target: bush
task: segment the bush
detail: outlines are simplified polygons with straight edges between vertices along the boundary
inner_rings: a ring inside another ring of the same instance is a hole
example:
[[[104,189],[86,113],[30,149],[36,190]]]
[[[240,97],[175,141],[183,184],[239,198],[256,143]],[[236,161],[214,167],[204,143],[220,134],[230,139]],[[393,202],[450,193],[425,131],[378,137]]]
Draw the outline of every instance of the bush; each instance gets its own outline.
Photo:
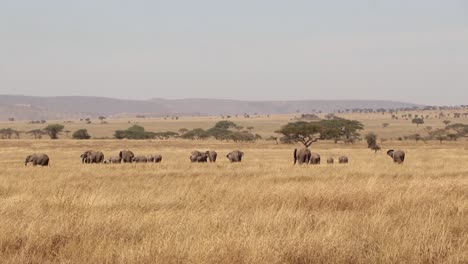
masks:
[[[75,139],[83,140],[90,139],[91,137],[88,132],[87,129],[80,129],[76,131],[72,134],[72,138]]]
[[[372,148],[372,147],[377,145],[377,136],[376,134],[371,132],[371,133],[366,134],[365,137],[366,140],[368,145],[368,148]]]

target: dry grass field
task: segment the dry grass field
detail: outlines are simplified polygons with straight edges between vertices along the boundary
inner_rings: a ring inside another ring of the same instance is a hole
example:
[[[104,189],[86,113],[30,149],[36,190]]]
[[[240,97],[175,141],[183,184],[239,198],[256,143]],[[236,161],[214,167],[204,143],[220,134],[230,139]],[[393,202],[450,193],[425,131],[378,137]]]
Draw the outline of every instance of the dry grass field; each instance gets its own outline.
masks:
[[[343,165],[292,166],[293,145],[277,145],[267,141],[245,144],[210,141],[134,141],[101,140],[79,141],[62,139],[57,141],[21,139],[0,141],[0,263],[468,263],[468,142],[463,140],[441,144],[437,142],[387,141],[382,146],[405,149],[408,157],[403,165],[395,165],[384,151],[374,154],[362,143],[351,145],[320,142],[312,146],[313,151],[320,153],[323,160],[330,156],[348,155],[351,163]],[[102,150],[108,156],[117,154],[120,149],[131,149],[137,154],[162,153],[162,164],[114,164],[82,165],[79,158],[80,153],[90,148]],[[220,155],[217,164],[190,164],[189,153],[194,150],[216,149]],[[35,152],[47,152],[51,159],[51,167],[24,167],[24,156]],[[235,148],[246,152],[245,160],[239,164],[230,164],[224,155]],[[272,123],[251,120],[259,129],[266,132],[278,128],[285,120]],[[369,118],[362,121],[378,130],[382,120]],[[386,131],[401,129],[401,133],[415,133],[405,128],[392,123]],[[169,126],[148,123],[147,125],[170,131]],[[209,120],[199,121],[205,125],[215,123]],[[176,124],[192,129],[189,123]]]

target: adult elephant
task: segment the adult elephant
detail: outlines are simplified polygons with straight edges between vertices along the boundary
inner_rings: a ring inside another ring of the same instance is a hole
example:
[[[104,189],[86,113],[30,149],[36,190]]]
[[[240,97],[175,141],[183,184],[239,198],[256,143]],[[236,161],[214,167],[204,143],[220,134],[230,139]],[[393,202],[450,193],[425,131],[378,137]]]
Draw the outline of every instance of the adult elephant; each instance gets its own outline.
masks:
[[[82,160],[82,163],[89,163],[87,164],[96,163],[103,163],[104,161],[104,154],[100,151],[96,151],[90,150],[85,152],[80,156]]]
[[[315,165],[320,164],[321,160],[321,158],[319,154],[317,153],[312,152],[311,155],[310,160],[310,164],[311,164]]]
[[[304,164],[308,164],[310,160],[311,156],[311,151],[307,148],[304,148],[300,149],[295,149],[294,152],[294,164],[298,163],[299,165]]]
[[[128,150],[123,150],[119,152],[119,156],[122,162],[125,163],[132,163],[133,159],[135,156],[133,152]]]
[[[210,151],[206,151],[207,156],[208,154],[209,161],[215,163],[217,159],[217,152],[216,152],[212,150]]]
[[[394,150],[392,149],[387,151],[387,155],[388,155],[392,158],[395,163],[402,164],[404,162],[405,158],[405,152],[401,150]]]
[[[137,156],[133,158],[132,161],[134,163],[147,163],[148,161],[147,157],[145,156]]]
[[[231,162],[241,162],[244,155],[244,153],[242,151],[236,150],[230,153],[226,156]]]
[[[160,163],[162,160],[162,155],[158,154],[154,155],[149,155],[147,158],[148,162],[156,163]]]
[[[49,166],[49,158],[47,154],[41,153],[36,154],[28,155],[25,160],[25,167],[26,165],[27,167],[28,163],[32,163],[34,167],[35,166]]]
[[[346,156],[340,156],[339,158],[339,162],[340,164],[344,164],[348,163],[348,157]]]

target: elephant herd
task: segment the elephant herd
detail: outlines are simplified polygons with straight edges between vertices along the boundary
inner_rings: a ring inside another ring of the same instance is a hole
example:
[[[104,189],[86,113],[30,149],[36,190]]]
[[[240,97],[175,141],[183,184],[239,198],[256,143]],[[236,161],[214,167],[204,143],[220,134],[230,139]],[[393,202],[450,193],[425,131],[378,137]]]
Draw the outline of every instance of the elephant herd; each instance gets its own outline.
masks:
[[[294,160],[294,164],[297,164],[296,163],[300,165],[305,164],[314,164],[312,165],[320,164],[321,160],[321,158],[320,154],[312,152],[307,148],[303,148],[301,149],[295,149],[293,154]],[[342,164],[348,163],[348,157],[346,156],[341,156],[337,159],[339,163]],[[334,158],[330,156],[327,160],[328,165],[329,164],[333,164],[334,162]]]
[[[162,160],[162,155],[158,154],[150,155],[140,155],[136,156],[131,150],[121,150],[117,156],[113,156],[106,160],[103,153],[100,151],[89,150],[81,154],[81,162],[86,164],[101,163],[160,163]],[[309,148],[294,149],[294,164],[320,164],[321,160],[321,156],[317,153],[311,152]],[[218,154],[212,150],[203,152],[197,151],[193,151],[190,156],[190,161],[193,163],[197,163],[216,162]],[[35,166],[49,166],[49,158],[47,154],[41,153],[27,155],[25,162],[25,166],[31,163]],[[387,155],[391,157],[395,163],[402,164],[405,159],[405,152],[401,150],[394,150],[392,149],[387,151]],[[235,150],[226,155],[227,159],[231,162],[241,162],[244,156],[244,152],[237,150]],[[337,163],[344,164],[348,163],[348,156],[340,156]],[[328,164],[333,164],[334,160],[332,156],[326,160]]]

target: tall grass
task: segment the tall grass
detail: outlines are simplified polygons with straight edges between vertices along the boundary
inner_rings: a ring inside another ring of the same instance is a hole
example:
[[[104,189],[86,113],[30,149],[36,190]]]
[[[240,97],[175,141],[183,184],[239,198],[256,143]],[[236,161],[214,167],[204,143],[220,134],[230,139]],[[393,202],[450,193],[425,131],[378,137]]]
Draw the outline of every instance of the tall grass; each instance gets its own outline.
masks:
[[[292,166],[292,146],[261,143],[240,145],[213,142],[85,141],[42,141],[12,140],[2,142],[0,166],[0,263],[463,263],[468,261],[468,163],[467,143],[442,145],[434,143],[408,146],[387,142],[406,149],[407,159],[404,165],[396,165],[382,152],[375,154],[359,144],[351,146],[322,143],[312,147],[324,157],[346,155],[351,159],[348,165]],[[163,164],[81,165],[79,157],[80,152],[89,148],[101,149],[109,156],[124,148],[129,148],[140,154],[163,153]],[[190,164],[188,157],[192,149],[216,149],[219,153],[219,162],[215,164]],[[23,157],[30,152],[47,152],[51,158],[51,168],[23,167]],[[243,164],[230,164],[225,157],[226,153],[237,148],[244,150],[246,154]]]

